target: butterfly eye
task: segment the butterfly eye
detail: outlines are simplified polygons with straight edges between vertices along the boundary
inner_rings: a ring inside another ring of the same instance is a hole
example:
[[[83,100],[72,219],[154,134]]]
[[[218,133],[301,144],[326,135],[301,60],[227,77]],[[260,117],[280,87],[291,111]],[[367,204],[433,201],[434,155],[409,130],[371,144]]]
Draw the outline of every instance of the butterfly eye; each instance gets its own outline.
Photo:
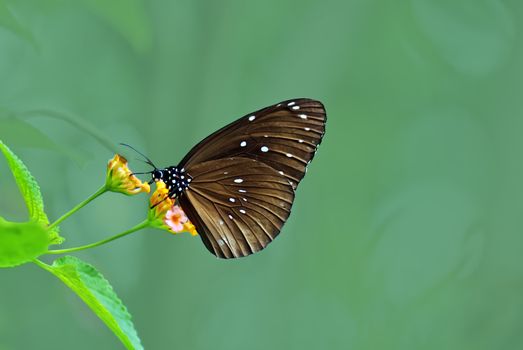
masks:
[[[162,172],[159,170],[154,170],[152,174],[152,178],[155,180],[160,180],[162,177]]]

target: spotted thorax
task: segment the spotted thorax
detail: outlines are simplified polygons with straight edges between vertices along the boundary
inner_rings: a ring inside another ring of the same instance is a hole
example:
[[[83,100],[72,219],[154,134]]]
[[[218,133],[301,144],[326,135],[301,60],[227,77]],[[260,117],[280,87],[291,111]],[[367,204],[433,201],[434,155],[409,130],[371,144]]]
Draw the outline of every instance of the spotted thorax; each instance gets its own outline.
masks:
[[[184,168],[180,169],[174,166],[172,166],[162,169],[157,169],[152,172],[152,179],[156,182],[161,181],[165,184],[168,191],[168,195],[171,199],[182,193],[185,189],[189,187],[192,178],[186,173]]]

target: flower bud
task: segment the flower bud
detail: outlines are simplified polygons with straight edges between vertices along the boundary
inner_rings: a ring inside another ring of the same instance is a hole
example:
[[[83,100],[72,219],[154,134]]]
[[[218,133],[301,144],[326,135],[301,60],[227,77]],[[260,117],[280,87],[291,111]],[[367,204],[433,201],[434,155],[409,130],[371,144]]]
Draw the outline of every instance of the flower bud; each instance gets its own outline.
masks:
[[[150,193],[150,188],[149,184],[140,180],[135,176],[132,173],[128,167],[128,162],[123,156],[116,154],[113,159],[109,160],[107,167],[106,183],[105,184],[107,190],[109,191],[121,193],[128,195],[133,195],[143,192]]]

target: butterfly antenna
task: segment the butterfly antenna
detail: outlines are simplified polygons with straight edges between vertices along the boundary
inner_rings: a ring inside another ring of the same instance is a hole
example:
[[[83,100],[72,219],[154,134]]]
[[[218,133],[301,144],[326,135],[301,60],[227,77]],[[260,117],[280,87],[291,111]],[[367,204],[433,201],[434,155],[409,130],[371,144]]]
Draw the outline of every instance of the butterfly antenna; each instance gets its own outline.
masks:
[[[151,174],[154,170],[153,171],[143,172],[134,172],[131,174],[136,175],[147,174]]]
[[[168,196],[166,196],[166,197],[162,199],[162,200],[155,204],[150,207],[150,209],[154,209],[154,208],[163,202],[170,197]]]
[[[145,158],[145,160],[144,162],[152,166],[155,170],[158,169],[150,159],[141,152],[136,149],[128,144],[122,143],[120,143],[120,145],[125,146],[133,150],[140,155]]]

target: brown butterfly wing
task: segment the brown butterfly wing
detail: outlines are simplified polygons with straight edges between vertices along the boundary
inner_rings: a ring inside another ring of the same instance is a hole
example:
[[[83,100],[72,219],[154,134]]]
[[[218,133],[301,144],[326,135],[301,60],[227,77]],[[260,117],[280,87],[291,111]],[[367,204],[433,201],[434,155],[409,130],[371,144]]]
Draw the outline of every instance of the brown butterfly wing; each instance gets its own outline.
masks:
[[[326,114],[323,104],[315,100],[303,98],[298,98],[279,103],[246,115],[212,134],[195,146],[184,158],[177,167],[187,169],[194,165],[213,160],[230,157],[243,157],[257,160],[271,167],[289,180],[294,190],[305,174],[307,166],[313,158],[325,132]]]
[[[179,202],[198,232],[209,251],[221,258],[236,258],[246,256],[264,249],[279,233],[290,213],[294,197],[294,190],[287,178],[281,175],[271,167],[253,159],[238,157],[224,158],[187,166],[187,172],[192,178],[190,185],[179,198]]]

